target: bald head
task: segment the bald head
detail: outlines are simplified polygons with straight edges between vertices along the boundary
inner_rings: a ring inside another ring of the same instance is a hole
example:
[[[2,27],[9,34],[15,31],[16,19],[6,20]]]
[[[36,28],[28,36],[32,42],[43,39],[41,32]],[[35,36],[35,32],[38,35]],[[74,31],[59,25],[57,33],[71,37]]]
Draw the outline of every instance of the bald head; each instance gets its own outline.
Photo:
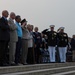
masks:
[[[30,26],[32,25],[28,24],[27,27],[27,28],[30,32]]]
[[[38,27],[35,27],[34,31],[35,29],[35,32],[38,32]]]
[[[10,18],[15,19],[15,15],[16,16],[14,12],[11,12],[10,14]]]
[[[33,32],[34,27],[35,26],[31,25],[31,29]]]
[[[2,13],[2,17],[3,15],[6,19],[8,17],[9,13],[7,10],[3,10]]]
[[[28,23],[27,28],[29,31],[33,31],[33,25],[29,24]]]

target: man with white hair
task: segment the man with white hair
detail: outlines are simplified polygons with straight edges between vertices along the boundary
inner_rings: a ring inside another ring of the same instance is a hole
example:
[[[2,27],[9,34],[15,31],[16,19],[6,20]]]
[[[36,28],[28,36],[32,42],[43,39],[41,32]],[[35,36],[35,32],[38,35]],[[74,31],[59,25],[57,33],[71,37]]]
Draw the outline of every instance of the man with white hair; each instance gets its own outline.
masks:
[[[60,32],[58,34],[58,46],[60,58],[60,62],[66,62],[66,55],[68,43],[68,37],[67,33],[64,32],[64,27],[60,27]]]
[[[16,24],[14,22],[15,17],[15,13],[13,12],[11,12],[10,15],[10,17],[8,21],[9,22],[10,32],[10,36],[9,49],[9,61],[10,65],[14,65],[15,63],[14,64],[15,59],[15,55],[16,45],[17,40],[18,41],[17,28]]]
[[[3,10],[5,11],[2,11],[2,17],[0,19],[0,66],[7,66],[6,55],[7,55],[8,45],[10,38],[10,34],[9,27],[8,23],[7,18],[9,14],[7,10]]]
[[[48,29],[45,29],[42,33],[47,35],[48,37],[48,49],[50,57],[50,61],[51,63],[55,63],[56,62],[55,53],[56,51],[55,50],[57,43],[57,34],[54,30],[55,25],[50,25],[50,30],[52,31],[48,31]]]

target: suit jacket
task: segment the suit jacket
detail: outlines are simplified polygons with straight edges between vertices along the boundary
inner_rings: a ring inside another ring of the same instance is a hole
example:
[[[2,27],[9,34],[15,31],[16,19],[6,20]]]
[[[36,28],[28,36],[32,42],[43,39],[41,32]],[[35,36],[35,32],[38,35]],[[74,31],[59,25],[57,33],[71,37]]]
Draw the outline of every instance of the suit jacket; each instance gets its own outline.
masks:
[[[24,27],[22,27],[22,30],[23,34],[22,39],[28,40],[29,38],[30,40],[30,33],[28,29]]]
[[[33,47],[33,36],[32,35],[26,27],[22,27],[22,30],[23,34],[22,39],[23,39],[27,41],[28,41],[28,47]]]
[[[33,37],[31,33],[32,32],[28,32],[30,33],[29,37],[30,39],[28,41],[28,47],[33,47]]]
[[[10,39],[10,32],[8,22],[3,16],[1,19],[0,17],[0,41],[9,41]]]
[[[48,31],[48,29],[44,29],[46,30],[42,31],[43,34],[47,35],[48,39],[48,46],[56,46],[57,44],[57,32],[53,31]]]
[[[58,36],[58,47],[64,47],[68,46],[68,37],[67,33],[58,33],[57,38]]]
[[[75,50],[75,39],[73,38],[72,37],[71,41],[70,45],[71,43],[71,49],[74,50]]]
[[[8,21],[9,22],[10,32],[10,41],[13,42],[17,42],[18,41],[17,28],[17,27],[14,22],[10,17]]]
[[[40,46],[42,44],[42,40],[41,33],[37,32],[33,32],[34,36],[34,43],[38,46]]]

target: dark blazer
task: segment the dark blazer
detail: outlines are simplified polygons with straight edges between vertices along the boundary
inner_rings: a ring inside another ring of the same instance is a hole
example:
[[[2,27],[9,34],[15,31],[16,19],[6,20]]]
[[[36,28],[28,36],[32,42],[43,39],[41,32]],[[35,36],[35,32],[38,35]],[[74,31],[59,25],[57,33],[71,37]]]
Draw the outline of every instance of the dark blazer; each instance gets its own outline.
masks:
[[[72,38],[71,41],[71,49],[74,50],[75,50],[75,39]]]
[[[48,31],[48,29],[44,29],[46,30],[42,31],[42,33],[48,36],[48,46],[56,46],[57,44],[57,32],[53,31]]]
[[[38,33],[34,32],[33,31],[34,37],[33,35],[35,44],[40,46],[42,42],[41,33],[37,32]]]
[[[68,37],[67,33],[58,33],[58,47],[64,47],[68,46]]]
[[[1,19],[0,17],[0,41],[9,41],[10,39],[10,34],[8,22],[3,16]]]

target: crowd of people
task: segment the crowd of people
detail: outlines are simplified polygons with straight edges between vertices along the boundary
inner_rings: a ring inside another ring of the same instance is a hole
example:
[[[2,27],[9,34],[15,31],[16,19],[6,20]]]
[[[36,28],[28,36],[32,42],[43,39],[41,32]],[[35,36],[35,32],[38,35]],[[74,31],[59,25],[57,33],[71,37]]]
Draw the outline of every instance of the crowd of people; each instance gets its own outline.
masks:
[[[67,50],[69,46],[68,36],[67,33],[64,32],[64,27],[60,27],[57,32],[55,31],[54,30],[55,25],[50,25],[50,28],[48,29],[43,30],[40,34],[39,30],[38,32],[39,28],[37,27],[35,27],[31,24],[27,24],[27,20],[25,19],[21,20],[21,16],[19,15],[17,15],[13,12],[12,11],[9,15],[9,12],[7,10],[3,10],[2,13],[2,17],[0,17],[0,66],[6,66],[11,65],[9,66],[19,65],[34,64],[45,63],[49,63],[49,62],[53,63],[57,62],[56,56],[58,56],[59,60],[59,62],[63,63],[64,62],[65,64],[66,60],[66,56]],[[71,45],[72,49],[74,50],[75,48],[75,36],[73,36],[73,39],[71,41]],[[73,52],[73,56],[75,53],[75,51],[74,51]],[[75,56],[72,58],[75,59]],[[9,18],[9,19],[6,18],[10,17]]]

